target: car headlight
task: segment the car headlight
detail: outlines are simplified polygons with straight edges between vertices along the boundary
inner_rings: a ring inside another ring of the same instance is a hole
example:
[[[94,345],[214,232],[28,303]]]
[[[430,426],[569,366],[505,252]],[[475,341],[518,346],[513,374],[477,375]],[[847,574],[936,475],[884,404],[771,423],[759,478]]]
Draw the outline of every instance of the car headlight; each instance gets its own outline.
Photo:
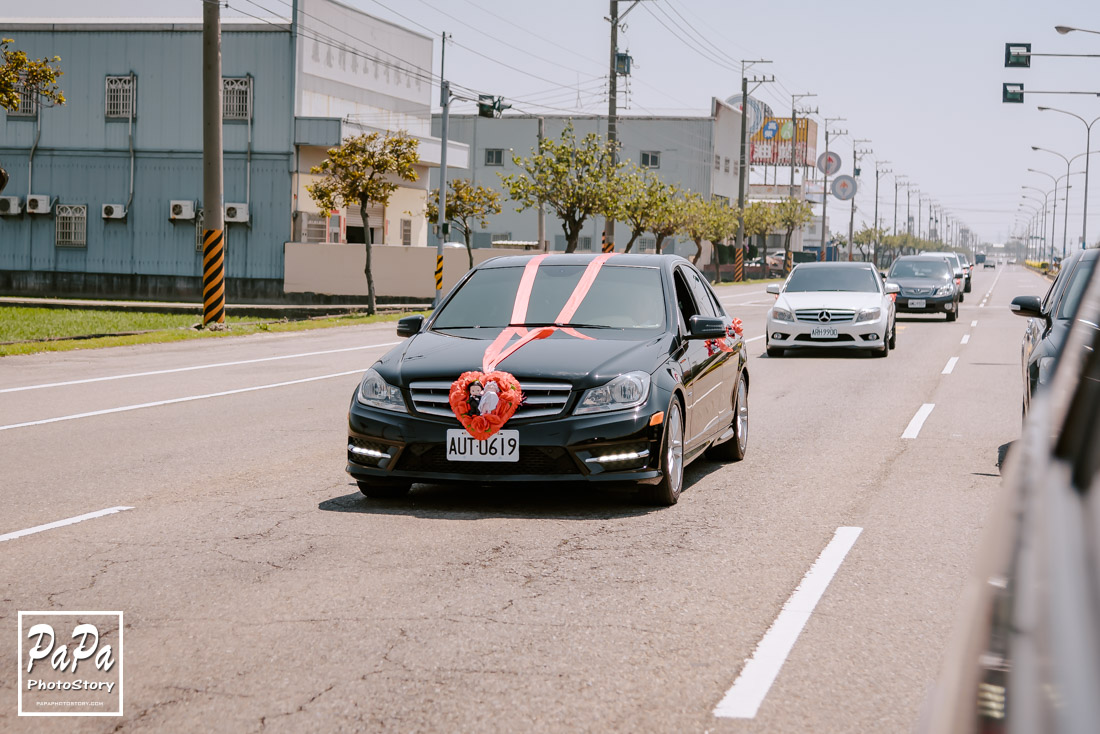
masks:
[[[938,286],[934,292],[934,296],[949,296],[953,294],[954,290],[954,286],[950,284]]]
[[[651,383],[650,375],[642,370],[624,374],[603,385],[586,390],[574,412],[580,414],[604,412],[632,408],[644,403],[648,396]]]
[[[399,389],[389,384],[373,369],[368,369],[361,382],[357,394],[357,399],[360,404],[385,410],[407,412],[407,408]]]
[[[1053,375],[1053,371],[1056,363],[1056,357],[1041,357],[1038,361],[1038,384],[1044,385],[1049,383]]]
[[[794,322],[795,320],[794,315],[788,310],[780,308],[773,308],[771,312],[771,317],[777,321]]]
[[[881,315],[881,308],[877,307],[864,309],[857,314],[855,321],[856,323],[877,320]]]

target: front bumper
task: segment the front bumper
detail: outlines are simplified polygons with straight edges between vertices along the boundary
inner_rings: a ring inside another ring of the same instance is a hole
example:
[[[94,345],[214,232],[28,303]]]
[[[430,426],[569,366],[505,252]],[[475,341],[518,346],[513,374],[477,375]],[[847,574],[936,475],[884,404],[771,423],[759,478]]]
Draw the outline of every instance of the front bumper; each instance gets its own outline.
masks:
[[[635,409],[598,414],[510,420],[503,428],[519,430],[519,462],[486,462],[448,461],[446,453],[446,431],[462,427],[456,419],[380,410],[360,405],[353,395],[349,415],[347,472],[357,479],[422,482],[464,482],[487,483],[527,481],[656,482],[660,480],[659,458],[664,422],[651,425],[655,415],[667,409],[671,395],[654,384],[647,402]],[[637,454],[637,458],[602,461],[603,457],[618,457]]]
[[[906,296],[898,294],[895,304],[896,311],[900,313],[943,313],[955,311],[957,307],[954,295],[948,296]],[[910,307],[910,300],[923,300],[926,304],[922,307]]]
[[[883,316],[873,321],[833,323],[826,324],[804,321],[789,322],[776,320],[769,316],[767,322],[768,346],[787,348],[820,348],[881,349],[888,337],[888,316]],[[813,329],[825,326],[837,328],[837,336],[827,338],[813,337]]]

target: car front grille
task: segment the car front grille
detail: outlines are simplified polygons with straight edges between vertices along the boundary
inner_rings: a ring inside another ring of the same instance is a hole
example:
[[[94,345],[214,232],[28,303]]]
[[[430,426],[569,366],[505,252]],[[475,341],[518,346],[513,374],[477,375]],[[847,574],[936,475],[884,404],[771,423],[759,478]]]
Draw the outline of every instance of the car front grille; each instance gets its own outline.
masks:
[[[555,417],[561,414],[567,406],[572,388],[571,384],[530,381],[524,381],[519,384],[525,400],[514,415],[513,420],[541,417]],[[418,381],[410,384],[409,388],[414,408],[418,413],[451,418],[458,422],[449,404],[449,394],[452,383],[447,381]]]
[[[907,297],[930,296],[935,292],[935,288],[931,287],[923,288],[902,288],[900,295]]]
[[[821,309],[803,309],[796,311],[796,319],[800,322],[829,323],[849,323],[853,321],[855,314],[853,310]]]
[[[467,462],[447,460],[445,446],[437,444],[410,444],[403,451],[394,469],[398,471],[425,472],[470,475],[494,476],[513,475],[575,475],[581,473],[576,463],[564,448],[554,447],[520,447],[519,462]]]

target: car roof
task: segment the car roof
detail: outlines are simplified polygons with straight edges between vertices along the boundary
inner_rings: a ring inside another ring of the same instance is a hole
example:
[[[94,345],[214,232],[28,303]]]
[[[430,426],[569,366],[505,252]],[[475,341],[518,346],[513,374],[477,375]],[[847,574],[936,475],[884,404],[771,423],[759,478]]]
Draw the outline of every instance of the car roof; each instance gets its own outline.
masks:
[[[602,253],[535,253],[527,255],[509,255],[492,258],[478,265],[478,269],[522,266],[535,257],[542,255],[549,255],[543,262],[561,265],[586,265]],[[621,253],[617,253],[607,263],[618,266],[640,266],[657,267],[672,266],[679,263],[690,264],[688,260],[676,255]]]
[[[875,269],[871,263],[861,262],[839,262],[833,261],[831,262],[809,262],[799,263],[794,267],[807,269],[820,268],[856,268]]]

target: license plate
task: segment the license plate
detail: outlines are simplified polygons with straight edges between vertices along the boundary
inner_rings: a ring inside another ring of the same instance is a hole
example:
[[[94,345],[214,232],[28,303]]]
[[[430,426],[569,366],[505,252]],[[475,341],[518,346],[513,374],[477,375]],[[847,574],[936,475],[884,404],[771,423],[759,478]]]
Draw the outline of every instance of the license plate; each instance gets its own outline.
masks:
[[[926,299],[910,299],[907,305],[911,308],[924,308],[926,305]]]
[[[519,430],[501,430],[482,441],[477,440],[464,429],[449,429],[446,434],[447,452],[446,457],[448,461],[514,462],[519,462]]]
[[[811,332],[811,338],[836,338],[838,335],[838,331],[836,327],[814,327]]]

